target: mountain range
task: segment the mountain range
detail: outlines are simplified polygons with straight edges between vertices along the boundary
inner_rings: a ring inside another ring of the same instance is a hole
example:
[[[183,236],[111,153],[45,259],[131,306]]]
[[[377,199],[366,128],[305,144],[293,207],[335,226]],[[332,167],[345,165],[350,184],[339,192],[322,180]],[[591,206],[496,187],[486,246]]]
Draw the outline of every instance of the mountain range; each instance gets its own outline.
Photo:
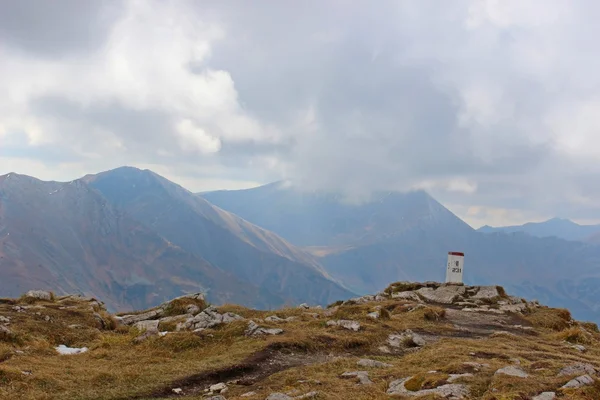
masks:
[[[465,283],[474,285],[501,284],[517,295],[537,299],[553,306],[570,308],[578,319],[600,320],[600,246],[590,242],[540,233],[541,237],[518,230],[497,231],[475,230],[423,191],[374,193],[368,201],[349,203],[337,192],[305,191],[287,182],[279,182],[252,189],[195,194],[151,171],[123,167],[65,183],[46,182],[13,173],[0,177],[0,296],[15,296],[29,289],[37,288],[102,297],[110,308],[116,310],[150,307],[175,296],[198,291],[206,292],[209,301],[219,304],[233,302],[259,308],[269,308],[302,303],[324,304],[382,290],[393,280],[444,281],[447,251],[465,251]],[[557,228],[559,234],[575,235]]]
[[[582,319],[600,320],[600,246],[578,241],[570,241],[557,237],[541,238],[520,232],[487,232],[475,230],[423,191],[404,193],[375,193],[369,201],[358,204],[342,204],[338,195],[301,190],[291,185],[281,182],[252,189],[202,193],[203,197],[218,206],[228,210],[255,224],[265,227],[311,252],[331,275],[359,294],[372,293],[385,287],[385,283],[394,280],[444,280],[447,251],[465,251],[465,282],[472,284],[501,284],[519,295],[540,300],[558,306],[568,306]]]
[[[600,243],[600,225],[581,225],[567,219],[557,218],[553,218],[543,222],[532,222],[521,225],[513,226],[499,227],[483,226],[477,230],[484,233],[501,232],[512,233],[521,232],[534,236],[542,238],[547,237],[558,237],[566,240],[585,241]]]
[[[310,254],[293,246],[274,234],[251,224],[232,214],[213,206],[203,199],[175,184],[149,171],[126,167],[66,183],[46,182],[13,173],[0,177],[0,294],[11,297],[31,288],[53,289],[59,293],[81,293],[105,298],[112,309],[126,309],[152,306],[176,295],[201,291],[207,292],[209,300],[216,303],[237,302],[263,308],[306,302],[321,304],[352,296],[351,292],[330,278]]]

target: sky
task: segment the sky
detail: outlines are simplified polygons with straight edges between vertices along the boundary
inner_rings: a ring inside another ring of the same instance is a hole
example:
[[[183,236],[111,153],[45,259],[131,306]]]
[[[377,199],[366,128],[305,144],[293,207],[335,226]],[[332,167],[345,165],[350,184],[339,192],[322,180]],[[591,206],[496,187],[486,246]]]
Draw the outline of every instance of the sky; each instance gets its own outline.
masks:
[[[17,172],[48,180],[66,181],[124,165],[150,169],[194,191],[246,188],[282,179],[292,180],[301,188],[335,190],[355,201],[364,201],[372,191],[424,189],[473,226],[515,224],[558,216],[584,222],[600,221],[600,54],[598,50],[600,3],[593,0],[463,0],[377,1],[287,1],[152,1],[0,0],[0,173]]]

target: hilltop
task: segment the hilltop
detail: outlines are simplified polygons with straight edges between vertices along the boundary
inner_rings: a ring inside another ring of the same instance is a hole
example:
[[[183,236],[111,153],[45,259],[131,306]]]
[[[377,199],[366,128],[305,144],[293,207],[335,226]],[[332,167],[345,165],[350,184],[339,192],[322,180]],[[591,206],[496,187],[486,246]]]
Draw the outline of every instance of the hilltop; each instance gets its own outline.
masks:
[[[600,397],[600,384],[597,373],[600,367],[600,335],[594,323],[574,321],[568,310],[552,308],[507,294],[502,287],[450,285],[435,283],[396,282],[380,293],[337,302],[325,308],[305,305],[268,312],[234,305],[210,306],[202,293],[182,296],[150,309],[128,314],[109,314],[100,300],[78,296],[58,296],[42,291],[29,292],[19,299],[0,299],[0,398],[21,399],[236,399],[339,399],[438,398],[499,400],[510,399],[596,399]]]

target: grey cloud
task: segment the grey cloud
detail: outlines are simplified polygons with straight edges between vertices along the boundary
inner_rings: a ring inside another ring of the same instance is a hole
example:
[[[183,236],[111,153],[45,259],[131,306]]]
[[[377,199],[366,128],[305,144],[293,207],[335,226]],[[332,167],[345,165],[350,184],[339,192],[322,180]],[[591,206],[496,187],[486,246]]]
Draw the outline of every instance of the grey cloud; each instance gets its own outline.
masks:
[[[3,42],[16,48],[30,52],[35,56],[54,58],[60,57],[67,54],[91,51],[101,46],[112,25],[119,14],[119,3],[104,0],[92,1],[66,0],[45,1],[33,0],[2,0],[0,4],[0,37]]]

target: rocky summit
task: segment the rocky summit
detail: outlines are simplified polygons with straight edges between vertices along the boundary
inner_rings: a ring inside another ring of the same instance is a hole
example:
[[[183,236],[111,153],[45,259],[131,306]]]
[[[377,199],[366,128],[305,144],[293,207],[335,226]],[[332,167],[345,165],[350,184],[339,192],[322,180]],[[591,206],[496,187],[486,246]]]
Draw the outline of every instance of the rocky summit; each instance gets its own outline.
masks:
[[[337,302],[325,308],[308,304],[268,311],[251,309],[236,305],[210,306],[202,292],[184,295],[149,309],[132,313],[110,314],[100,300],[76,295],[57,296],[49,292],[31,291],[16,299],[0,299],[0,398],[5,399],[257,399],[478,399],[493,400],[516,399],[600,399],[600,335],[596,324],[574,320],[568,310],[551,308],[537,302],[509,295],[500,286],[473,286],[442,284],[434,282],[396,282],[380,293]]]

